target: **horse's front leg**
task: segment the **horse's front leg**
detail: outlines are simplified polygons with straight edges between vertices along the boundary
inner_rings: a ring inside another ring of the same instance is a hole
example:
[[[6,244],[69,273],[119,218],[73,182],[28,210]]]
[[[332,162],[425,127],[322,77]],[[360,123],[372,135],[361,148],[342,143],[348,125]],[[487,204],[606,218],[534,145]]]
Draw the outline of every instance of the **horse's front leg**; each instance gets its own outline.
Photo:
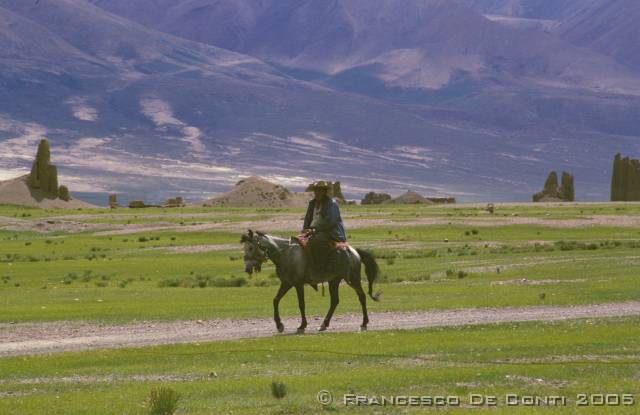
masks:
[[[329,310],[322,324],[318,330],[321,331],[325,331],[329,327],[332,316],[336,308],[339,303],[339,285],[342,279],[334,279],[329,282],[330,301],[331,301]]]
[[[279,303],[282,297],[291,289],[291,285],[282,281],[280,287],[276,295],[273,300],[274,312],[274,319],[278,332],[282,333],[284,330],[284,326],[281,321],[279,313]]]
[[[301,317],[301,324],[297,331],[299,334],[304,332],[307,326],[307,321],[305,313],[305,307],[304,288],[304,284],[299,284],[295,287],[296,289]]]

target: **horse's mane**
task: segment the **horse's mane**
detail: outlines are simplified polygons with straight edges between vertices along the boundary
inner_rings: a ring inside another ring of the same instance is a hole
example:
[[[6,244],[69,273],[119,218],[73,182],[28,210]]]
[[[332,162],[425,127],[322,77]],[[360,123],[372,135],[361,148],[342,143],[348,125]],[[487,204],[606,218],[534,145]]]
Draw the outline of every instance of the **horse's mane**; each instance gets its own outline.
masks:
[[[255,231],[256,234],[261,237],[272,241],[277,244],[280,243],[288,243],[289,239],[268,234],[264,232],[260,231]]]

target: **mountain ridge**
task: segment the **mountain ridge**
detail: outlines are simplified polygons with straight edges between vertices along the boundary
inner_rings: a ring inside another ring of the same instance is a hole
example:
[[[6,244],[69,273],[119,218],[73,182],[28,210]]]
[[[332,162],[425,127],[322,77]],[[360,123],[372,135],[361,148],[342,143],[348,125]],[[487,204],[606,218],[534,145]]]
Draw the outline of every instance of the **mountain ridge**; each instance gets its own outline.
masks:
[[[0,0],[0,23],[0,38],[0,88],[0,168],[19,175],[27,164],[26,149],[44,135],[56,143],[64,181],[79,191],[117,192],[152,201],[180,195],[200,201],[249,175],[259,175],[299,190],[314,179],[342,180],[347,196],[357,198],[371,190],[397,193],[397,188],[409,187],[433,196],[454,196],[459,200],[528,200],[540,181],[541,171],[570,170],[576,177],[577,197],[592,200],[608,195],[608,171],[612,154],[639,152],[637,120],[640,116],[640,98],[634,95],[640,79],[632,69],[597,51],[569,44],[556,33],[507,27],[466,6],[438,0],[406,2],[406,10],[397,10],[390,1],[381,0],[372,8],[362,1],[331,0],[326,2],[255,0],[124,1],[42,0],[39,5]],[[228,37],[229,50],[206,43],[202,26],[210,22],[221,23],[209,26]],[[298,35],[286,44],[279,40]]]

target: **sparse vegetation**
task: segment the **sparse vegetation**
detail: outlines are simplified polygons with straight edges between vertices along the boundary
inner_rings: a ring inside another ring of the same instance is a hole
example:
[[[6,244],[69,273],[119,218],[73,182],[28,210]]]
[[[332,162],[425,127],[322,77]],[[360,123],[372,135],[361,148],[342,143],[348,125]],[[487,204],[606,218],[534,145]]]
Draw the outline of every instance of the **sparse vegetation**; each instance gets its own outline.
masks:
[[[514,382],[505,376],[535,374],[535,379],[559,379],[568,383],[556,384],[535,383],[540,392],[567,393],[583,388],[595,379],[613,386],[628,385],[637,368],[625,360],[625,365],[613,364],[612,356],[622,359],[635,352],[637,318],[596,321],[453,328],[358,335],[349,333],[313,337],[313,353],[308,350],[310,338],[289,336],[242,342],[163,347],[161,360],[156,349],[79,353],[71,355],[3,359],[0,380],[7,391],[30,391],[18,382],[36,372],[39,377],[72,376],[95,366],[96,359],[101,359],[100,372],[122,378],[119,382],[82,385],[95,399],[77,393],[78,384],[63,383],[18,397],[7,396],[0,400],[0,413],[44,413],[41,397],[55,399],[65,413],[98,412],[105,401],[113,402],[113,413],[130,412],[149,391],[148,382],[128,381],[123,373],[144,374],[186,373],[187,380],[171,381],[184,395],[185,406],[174,413],[200,412],[213,413],[264,413],[264,405],[279,405],[275,413],[312,413],[319,408],[304,401],[336,378],[322,374],[328,358],[333,367],[344,368],[344,383],[357,390],[373,383],[392,390],[428,382],[439,390],[463,394],[480,389],[499,392],[514,388]],[[370,312],[586,304],[633,300],[640,297],[636,268],[628,266],[637,259],[640,239],[639,229],[598,226],[581,228],[523,225],[489,225],[481,227],[456,222],[482,215],[494,219],[513,216],[562,219],[591,215],[640,215],[640,206],[628,205],[623,212],[615,205],[519,209],[502,206],[493,217],[481,209],[463,207],[377,206],[344,206],[344,216],[352,244],[374,250],[381,268],[380,284],[385,292],[382,304],[370,304]],[[202,216],[208,210],[182,209],[180,218],[161,218],[176,225],[176,230],[133,233],[125,236],[102,236],[91,233],[0,232],[0,286],[3,302],[2,323],[15,321],[72,320],[116,322],[217,318],[271,317],[271,301],[279,283],[273,265],[267,262],[261,274],[245,277],[237,232],[186,232],[177,224],[214,221],[267,221],[298,210],[230,210],[211,218]],[[607,365],[586,363],[513,365],[513,357],[537,359],[572,355],[579,347],[580,355],[607,355]],[[82,211],[91,223],[145,224],[153,221],[141,209],[136,216],[117,208],[106,217],[103,212]],[[349,227],[350,216],[361,220],[387,218],[400,221],[426,217],[448,221],[438,225]],[[281,402],[268,394],[272,377],[256,381],[255,373],[269,373],[280,363],[287,371],[273,374],[288,386]],[[328,308],[328,297],[306,288],[307,316],[322,316]],[[417,362],[432,354],[447,365],[432,367],[429,371],[408,369],[403,360]],[[240,407],[210,397],[228,393],[229,382],[247,396]],[[337,313],[360,313],[357,297],[344,292]],[[295,292],[282,301],[282,316],[298,316]],[[28,210],[33,219],[43,222],[63,214],[59,211]],[[319,350],[363,350],[374,346],[378,355],[343,353],[317,355]],[[0,206],[0,216],[21,216],[25,211]],[[366,384],[352,371],[352,367],[369,368]],[[451,387],[452,372],[456,381],[475,385]],[[469,354],[480,363],[470,368]],[[295,352],[278,353],[281,346]],[[327,410],[343,411],[338,404]],[[189,212],[198,213],[197,219],[188,217]],[[219,376],[206,376],[214,369]],[[151,410],[147,399],[143,410]],[[228,350],[244,350],[239,355]],[[199,250],[214,245],[214,250]]]
[[[595,226],[583,228],[560,228],[523,225],[471,227],[454,221],[488,214],[482,208],[387,205],[383,206],[343,206],[350,241],[354,246],[373,249],[381,268],[380,284],[387,284],[384,309],[475,307],[509,305],[531,305],[539,303],[536,287],[499,286],[500,295],[487,296],[493,280],[516,278],[538,279],[548,278],[586,281],[556,286],[545,293],[555,303],[617,301],[621,298],[633,299],[638,292],[632,270],[623,264],[637,255],[640,238],[638,229]],[[172,231],[113,236],[99,236],[89,233],[0,232],[0,263],[12,272],[12,282],[0,281],[0,286],[7,290],[2,316],[4,320],[41,320],[44,314],[35,312],[42,304],[59,311],[44,313],[45,318],[78,319],[84,317],[65,302],[71,290],[112,294],[107,307],[84,310],[90,318],[127,321],[133,318],[189,318],[202,315],[213,307],[220,316],[257,316],[263,314],[265,298],[272,298],[278,280],[270,263],[265,264],[263,272],[249,278],[240,274],[243,268],[241,248],[238,243],[238,232],[185,232],[178,228]],[[108,212],[84,210],[85,221],[92,223],[144,224],[155,221],[178,223],[221,221],[267,221],[299,211],[288,209],[262,209],[181,208],[179,217],[153,210],[168,217],[149,219],[143,209],[134,215],[127,209],[117,208]],[[591,215],[640,215],[640,207],[629,205],[623,213],[614,206],[603,205],[591,207],[525,208],[500,207],[500,215],[562,219]],[[377,226],[349,229],[350,216],[361,220],[386,218],[401,221],[425,217],[447,220],[444,224],[419,226]],[[45,222],[70,213],[65,211],[0,207],[0,216],[30,214],[34,221]],[[311,292],[307,297],[309,313],[326,313],[326,299]],[[359,312],[359,305],[348,295],[343,295],[337,312]],[[11,292],[15,283],[32,290],[27,298]],[[408,293],[420,295],[421,301],[412,303],[401,300]],[[222,250],[202,251],[189,248],[218,245],[225,246]],[[282,311],[296,314],[297,308],[294,302]],[[225,287],[225,295],[211,295],[212,290]],[[45,295],[44,287],[55,289],[57,296]],[[596,274],[605,279],[605,284],[589,277]],[[210,219],[202,214],[214,212]],[[422,282],[414,287],[408,282]],[[198,216],[189,219],[190,211]]]
[[[178,410],[178,405],[181,399],[181,395],[173,389],[168,387],[158,387],[151,390],[148,396],[149,410],[149,415],[172,415]]]
[[[158,286],[162,288],[172,287],[193,288],[200,287],[198,288],[213,287],[239,287],[246,286],[248,283],[247,279],[243,277],[236,277],[232,276],[228,278],[202,275],[198,275],[194,277],[171,278],[159,281]]]
[[[277,399],[282,399],[286,396],[287,392],[287,388],[285,384],[283,382],[277,381],[273,381],[271,384],[271,392],[273,397]]]

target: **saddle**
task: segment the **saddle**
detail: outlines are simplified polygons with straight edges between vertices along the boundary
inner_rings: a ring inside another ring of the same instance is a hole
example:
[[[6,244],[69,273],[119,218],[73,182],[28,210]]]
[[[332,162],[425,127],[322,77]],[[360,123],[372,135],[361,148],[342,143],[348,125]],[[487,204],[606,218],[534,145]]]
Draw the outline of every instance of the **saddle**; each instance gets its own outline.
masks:
[[[334,250],[343,251],[347,251],[350,247],[350,246],[347,242],[335,241],[329,241],[329,247]]]
[[[306,249],[308,244],[309,238],[308,236],[304,235],[300,235],[296,236],[292,236],[290,239],[290,244],[297,244]]]
[[[336,241],[330,240],[328,243],[330,249],[337,251],[347,251],[351,246],[346,242]],[[291,237],[291,242],[298,244],[305,249],[306,249],[310,238],[306,235],[299,235]]]
[[[334,253],[333,258],[348,256],[350,245],[346,242],[332,241],[328,241],[328,248]],[[302,234],[303,235],[293,236],[290,239],[290,244],[297,244],[302,247],[305,255],[310,260],[311,264],[314,264],[310,248],[308,247],[309,237],[310,236]],[[325,270],[320,272],[316,271],[309,271],[309,274],[307,275],[308,281],[315,290],[317,290],[317,284],[318,284],[324,281],[323,277],[328,272]],[[334,261],[333,266],[337,266]],[[348,284],[350,282],[346,279]],[[312,265],[310,265],[314,268],[316,268]],[[332,260],[336,261],[336,259]]]

